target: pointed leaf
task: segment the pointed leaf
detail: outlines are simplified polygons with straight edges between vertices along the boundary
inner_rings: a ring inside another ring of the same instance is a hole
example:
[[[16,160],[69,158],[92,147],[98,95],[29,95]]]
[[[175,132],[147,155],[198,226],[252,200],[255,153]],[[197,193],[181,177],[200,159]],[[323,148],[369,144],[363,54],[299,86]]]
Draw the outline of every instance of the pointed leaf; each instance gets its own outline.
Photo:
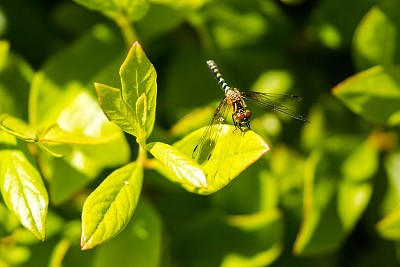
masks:
[[[113,122],[117,125],[124,131],[134,136],[138,136],[137,128],[135,124],[135,114],[132,108],[127,105],[122,99],[121,90],[110,86],[98,83],[95,83],[95,87],[98,95],[100,105],[103,111],[109,120]]]
[[[400,27],[400,18],[398,15],[400,8],[400,3],[396,0],[380,1],[373,7],[369,11],[360,22],[355,32],[353,42],[353,58],[360,69],[366,69],[378,65],[383,65],[400,64],[400,54],[398,48],[400,41],[398,34],[398,30]]]
[[[400,240],[400,207],[397,207],[387,215],[380,221],[378,223],[376,226],[378,231],[381,236],[389,240],[398,241]]]
[[[82,216],[82,225],[81,248],[84,250],[92,248],[114,237],[125,228],[132,216],[137,204],[141,190],[143,175],[143,171],[141,166],[133,162],[115,171],[104,180],[100,185],[86,200],[83,207]]]
[[[11,116],[7,114],[3,114],[1,115],[0,116],[0,129],[1,129],[19,138],[28,142],[32,142],[36,140],[36,135],[32,129],[27,125],[27,123],[17,118]]]
[[[181,184],[185,188],[190,191],[197,191],[201,192],[207,190],[207,183],[205,175],[203,171],[200,166],[191,159],[172,146],[160,142],[157,142],[146,145],[148,150],[155,158],[159,160],[164,167],[167,177],[173,181]]]
[[[269,149],[269,147],[261,137],[252,131],[249,131],[243,134],[230,125],[222,125],[222,129],[219,133],[219,137],[213,150],[211,157],[208,159],[200,157],[199,162],[207,178],[207,187],[198,191],[198,193],[205,194],[210,194],[215,192],[224,187],[244,170],[264,155]],[[193,150],[204,130],[204,127],[190,134],[173,145],[188,157],[191,157]],[[202,153],[200,150],[200,156]]]
[[[139,142],[144,146],[146,138],[150,135],[153,128],[155,119],[156,97],[157,92],[156,75],[155,69],[146,56],[140,45],[136,42],[131,48],[125,60],[121,66],[120,71],[122,90],[117,89],[103,84],[94,83],[98,94],[100,104],[104,112],[109,119],[117,124],[122,130],[135,136],[139,139]]]
[[[28,160],[22,152],[15,150],[4,150],[0,152],[0,183],[2,196],[7,206],[19,219],[24,227],[26,228],[36,237],[41,240],[45,240],[45,226],[48,207],[48,196],[41,177],[39,173],[35,168]]]
[[[126,103],[134,110],[141,113],[135,115],[136,117],[134,124],[138,133],[144,133],[146,138],[151,134],[154,124],[155,119],[157,87],[156,78],[156,72],[153,66],[146,56],[142,48],[138,42],[135,42],[131,48],[125,60],[121,66],[120,72],[122,87],[122,100]]]
[[[394,125],[400,124],[400,112],[399,108],[400,104],[400,66],[377,66],[361,72],[347,79],[338,85],[333,90],[333,94],[355,113],[375,123]]]

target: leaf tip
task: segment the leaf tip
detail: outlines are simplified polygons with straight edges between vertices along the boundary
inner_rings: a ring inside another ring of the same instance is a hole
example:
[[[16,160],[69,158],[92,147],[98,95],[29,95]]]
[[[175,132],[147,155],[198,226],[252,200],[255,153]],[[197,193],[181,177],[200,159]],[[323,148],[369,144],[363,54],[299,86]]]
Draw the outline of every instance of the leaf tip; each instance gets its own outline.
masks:
[[[80,246],[82,251],[91,249],[92,247],[93,249],[93,246],[89,244],[88,245],[87,238],[85,236],[83,230],[82,233],[80,242]]]

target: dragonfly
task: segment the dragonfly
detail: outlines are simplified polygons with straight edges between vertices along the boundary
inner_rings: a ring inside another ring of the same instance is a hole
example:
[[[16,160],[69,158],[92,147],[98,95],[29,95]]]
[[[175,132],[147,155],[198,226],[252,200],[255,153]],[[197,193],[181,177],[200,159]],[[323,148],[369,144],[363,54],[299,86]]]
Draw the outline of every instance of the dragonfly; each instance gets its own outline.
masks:
[[[246,130],[251,130],[250,123],[252,114],[250,110],[246,109],[246,105],[244,99],[252,101],[258,104],[282,113],[303,122],[309,122],[307,119],[281,104],[283,103],[300,101],[303,99],[300,96],[283,94],[266,93],[251,91],[242,91],[237,88],[231,87],[224,80],[216,64],[213,60],[209,60],[206,62],[208,67],[211,71],[220,87],[224,91],[225,97],[220,103],[214,113],[210,123],[206,128],[200,138],[192,153],[192,157],[193,159],[202,151],[206,149],[209,154],[207,159],[211,158],[211,153],[214,148],[226,116],[229,109],[232,109],[232,118],[235,129],[239,129],[244,134]]]

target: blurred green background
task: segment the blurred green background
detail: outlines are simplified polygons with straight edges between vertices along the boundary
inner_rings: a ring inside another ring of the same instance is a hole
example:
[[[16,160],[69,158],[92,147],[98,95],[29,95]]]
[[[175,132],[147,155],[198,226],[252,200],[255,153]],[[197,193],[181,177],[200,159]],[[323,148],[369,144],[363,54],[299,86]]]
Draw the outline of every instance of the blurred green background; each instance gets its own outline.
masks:
[[[194,0],[56,1],[0,0],[0,113],[8,113],[38,127],[68,114],[75,115],[68,123],[84,128],[92,119],[81,120],[80,115],[101,112],[95,103],[94,81],[120,88],[119,68],[131,44],[138,40],[157,71],[158,90],[156,125],[150,140],[172,143],[208,123],[217,104],[224,97],[205,62],[213,58],[229,85],[246,90],[300,95],[304,100],[290,107],[311,121],[307,124],[248,103],[253,112],[252,129],[268,142],[272,150],[219,192],[206,197],[192,194],[170,182],[150,168],[145,173],[140,203],[128,227],[113,240],[89,251],[80,251],[80,216],[83,202],[93,189],[116,167],[136,158],[138,148],[133,137],[126,135],[129,146],[122,139],[103,148],[83,149],[86,156],[80,167],[71,159],[55,158],[45,153],[34,154],[49,193],[50,204],[46,240],[42,243],[21,227],[4,205],[0,204],[0,266],[184,266],[400,266],[400,150],[398,145],[400,117],[400,78],[399,58],[400,5],[398,1],[358,0]],[[75,101],[82,92],[89,96],[81,105]],[[36,103],[28,95],[34,91]]]

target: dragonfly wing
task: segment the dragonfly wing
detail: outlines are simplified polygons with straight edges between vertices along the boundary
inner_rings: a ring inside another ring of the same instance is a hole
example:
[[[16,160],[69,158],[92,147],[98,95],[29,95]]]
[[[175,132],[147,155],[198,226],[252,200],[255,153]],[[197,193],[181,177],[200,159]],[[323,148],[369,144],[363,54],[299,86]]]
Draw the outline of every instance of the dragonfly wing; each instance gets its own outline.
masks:
[[[225,97],[220,103],[215,111],[211,121],[201,136],[197,144],[192,153],[192,158],[194,158],[198,155],[201,150],[203,154],[204,153],[208,153],[207,158],[209,158],[215,145],[218,138],[221,127],[225,119],[227,111],[229,110],[229,105]]]
[[[250,91],[241,91],[241,96],[245,98],[272,109],[285,114],[289,116],[304,122],[309,122],[307,119],[281,104],[282,103],[297,102],[303,99],[299,96],[294,95],[276,94],[272,94]]]

